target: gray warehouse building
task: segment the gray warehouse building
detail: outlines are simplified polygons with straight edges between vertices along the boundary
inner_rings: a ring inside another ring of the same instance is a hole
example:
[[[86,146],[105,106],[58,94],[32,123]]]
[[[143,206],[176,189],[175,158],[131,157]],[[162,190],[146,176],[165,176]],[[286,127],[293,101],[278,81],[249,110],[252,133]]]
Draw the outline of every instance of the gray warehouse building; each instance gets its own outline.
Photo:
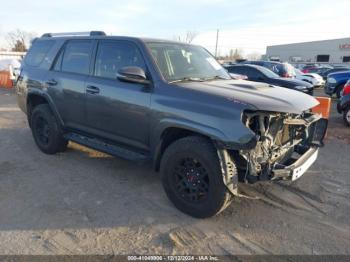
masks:
[[[332,63],[336,64],[345,63],[350,63],[350,38],[343,38],[339,39],[316,41],[288,44],[269,46],[267,48],[266,54],[266,58],[270,60],[281,61],[295,63],[301,62],[318,63]]]

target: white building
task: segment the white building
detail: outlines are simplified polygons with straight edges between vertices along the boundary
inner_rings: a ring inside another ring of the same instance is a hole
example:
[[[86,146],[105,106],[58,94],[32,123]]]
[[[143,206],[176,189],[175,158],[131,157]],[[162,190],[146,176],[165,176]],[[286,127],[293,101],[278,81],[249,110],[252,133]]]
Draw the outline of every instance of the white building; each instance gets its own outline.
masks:
[[[343,38],[339,39],[316,41],[288,44],[269,46],[267,48],[266,55],[266,59],[271,60],[283,61],[288,62],[301,62],[324,63],[332,63],[336,64],[343,63],[350,63],[350,38]]]

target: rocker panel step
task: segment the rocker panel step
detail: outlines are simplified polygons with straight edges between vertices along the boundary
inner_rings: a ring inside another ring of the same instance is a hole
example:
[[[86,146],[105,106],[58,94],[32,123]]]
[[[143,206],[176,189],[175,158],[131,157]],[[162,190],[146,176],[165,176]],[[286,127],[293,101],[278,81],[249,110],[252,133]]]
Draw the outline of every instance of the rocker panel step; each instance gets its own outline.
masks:
[[[102,152],[129,160],[136,161],[145,161],[149,160],[149,156],[148,155],[132,151],[116,145],[110,144],[95,138],[92,138],[78,134],[74,133],[66,133],[64,136],[65,139],[70,140],[77,143]]]

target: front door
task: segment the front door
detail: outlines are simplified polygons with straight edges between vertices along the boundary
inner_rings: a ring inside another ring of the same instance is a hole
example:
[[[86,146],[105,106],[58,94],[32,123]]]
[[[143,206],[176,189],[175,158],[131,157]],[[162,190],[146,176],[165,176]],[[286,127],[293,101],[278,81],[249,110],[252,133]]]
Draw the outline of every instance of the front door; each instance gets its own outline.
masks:
[[[127,66],[137,66],[143,68],[147,73],[147,69],[140,51],[135,43],[127,41],[101,40],[98,44],[93,74],[86,80],[86,115],[89,132],[102,137],[108,138],[117,142],[128,144],[144,150],[148,150],[149,122],[150,108],[151,88],[142,84],[126,82],[120,81],[117,77],[117,73],[120,68]]]

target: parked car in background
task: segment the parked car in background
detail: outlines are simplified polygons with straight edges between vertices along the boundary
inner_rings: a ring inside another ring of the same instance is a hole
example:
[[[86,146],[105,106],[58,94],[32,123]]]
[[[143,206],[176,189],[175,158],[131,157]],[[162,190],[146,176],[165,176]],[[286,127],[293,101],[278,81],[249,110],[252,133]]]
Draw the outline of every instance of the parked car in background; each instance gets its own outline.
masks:
[[[339,99],[342,95],[342,94],[344,86],[346,83],[350,78],[350,70],[346,70],[348,71],[343,71],[329,74],[326,81],[325,88],[325,93],[331,96],[335,94]]]
[[[275,73],[281,77],[290,78],[296,77],[295,76],[294,68],[291,64],[287,63],[276,62],[268,61],[244,61],[243,64],[250,64],[262,66],[267,68]]]
[[[298,69],[301,70],[304,68],[305,64],[298,63],[294,63],[293,66]]]
[[[331,66],[322,66],[317,69],[313,70],[309,70],[309,73],[315,73],[320,74],[320,75],[329,70],[333,69],[333,67]]]
[[[317,65],[313,64],[308,64],[306,65],[300,70],[304,73],[308,73],[310,69],[311,70],[314,70],[319,68]]]
[[[300,70],[304,73],[315,73],[319,74],[323,72],[333,68],[332,66],[328,65],[309,64],[307,65],[306,65]]]
[[[245,75],[237,74],[233,73],[229,73],[232,79],[239,80],[246,80],[249,78]]]
[[[307,82],[311,84],[315,87],[319,87],[324,85],[325,84],[325,80],[318,74],[314,73],[309,73],[305,74],[300,71],[300,70],[295,68],[296,78],[297,79]]]
[[[325,81],[327,78],[327,77],[329,74],[343,71],[347,71],[350,70],[350,68],[348,67],[343,66],[341,67],[337,67],[325,70],[325,71],[319,73],[323,78]]]
[[[249,64],[240,64],[226,67],[229,73],[233,73],[237,74],[246,75],[250,81],[267,83],[273,85],[275,85],[295,90],[312,95],[314,88],[312,84],[297,79],[293,79],[285,78],[281,77],[270,70],[262,66],[255,65]]]
[[[338,67],[344,68],[342,67],[349,68],[350,70],[350,66],[347,62],[346,64],[335,64],[331,66],[334,68],[340,68]]]
[[[235,61],[224,61],[224,62],[220,64],[223,66],[225,66],[237,64],[236,63]]]
[[[343,95],[341,98],[338,102],[337,107],[337,109],[339,113],[343,114],[343,118],[344,122],[347,126],[350,126],[350,80],[348,80],[346,84],[345,83],[343,91]]]

